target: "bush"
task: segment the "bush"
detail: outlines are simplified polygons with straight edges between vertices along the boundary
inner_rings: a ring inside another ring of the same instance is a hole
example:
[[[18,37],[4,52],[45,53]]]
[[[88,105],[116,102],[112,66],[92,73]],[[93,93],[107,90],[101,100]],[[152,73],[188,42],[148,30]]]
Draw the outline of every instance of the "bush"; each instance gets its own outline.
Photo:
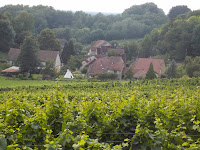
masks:
[[[0,71],[4,70],[5,69],[10,67],[9,63],[8,65],[7,62],[3,62],[3,60],[0,64]]]
[[[131,79],[129,80],[133,79],[133,75],[134,75],[131,67],[125,74],[124,80],[125,79]]]
[[[103,73],[99,74],[95,74],[94,77],[98,77],[96,78],[99,79],[101,81],[114,80],[116,80],[118,77],[119,76],[115,73]]]

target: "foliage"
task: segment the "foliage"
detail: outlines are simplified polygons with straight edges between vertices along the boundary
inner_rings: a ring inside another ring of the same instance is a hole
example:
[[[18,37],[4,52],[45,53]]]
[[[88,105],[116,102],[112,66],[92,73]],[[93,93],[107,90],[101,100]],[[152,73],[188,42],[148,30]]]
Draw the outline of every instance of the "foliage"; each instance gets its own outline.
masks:
[[[178,65],[176,69],[176,74],[178,78],[180,78],[184,76],[185,74],[186,76],[186,68],[185,70],[184,65],[180,64],[182,65]]]
[[[42,30],[38,36],[38,42],[40,50],[47,50],[60,51],[61,49],[61,45],[58,39],[56,39],[54,32],[47,28],[43,30]]]
[[[93,75],[93,77],[97,77],[97,79],[99,79],[101,81],[116,80],[118,77],[119,76],[115,73],[101,73]]]
[[[166,73],[169,79],[170,78],[176,78],[177,74],[177,69],[176,71],[177,68],[175,60],[172,60],[172,61],[166,72]]]
[[[192,57],[186,57],[185,61],[185,65],[186,71],[189,77],[199,77],[200,75],[200,57],[190,58]]]
[[[29,34],[33,33],[34,27],[34,18],[32,14],[26,11],[21,11],[14,19],[14,24],[13,26],[16,33],[15,42],[17,47],[21,47],[20,46],[27,35],[31,35]]]
[[[149,80],[156,78],[156,74],[153,67],[153,64],[151,63],[148,70],[146,74],[146,78],[145,76],[146,79],[151,79]]]
[[[73,71],[81,67],[82,64],[79,58],[80,57],[74,56],[71,55],[67,63],[67,67],[71,70],[73,70]]]
[[[0,51],[3,52],[8,52],[10,48],[14,43],[15,32],[14,32],[13,28],[7,20],[1,20],[0,18]]]
[[[6,62],[1,63],[0,61],[0,71],[6,69],[10,67],[10,65]]]
[[[122,14],[112,15],[107,15],[100,13],[95,15],[91,15],[81,11],[74,12],[68,11],[60,11],[48,6],[44,6],[40,5],[31,7],[27,6],[19,5],[8,5],[0,8],[1,15],[6,12],[10,13],[11,18],[18,18],[17,16],[22,12],[27,12],[33,15],[29,19],[34,19],[34,27],[31,23],[31,27],[33,27],[34,32],[36,35],[44,29],[49,28],[54,30],[57,38],[63,38],[68,40],[71,38],[76,38],[78,42],[84,43],[90,43],[93,41],[101,39],[104,40],[119,40],[135,38],[140,38],[151,31],[153,28],[158,27],[167,22],[167,17],[162,10],[158,8],[155,4],[151,3],[147,3],[142,5],[134,6],[125,10]],[[19,40],[17,40],[18,43],[23,41],[23,36],[19,36]],[[28,20],[26,17],[22,21]],[[17,33],[17,39],[18,37],[18,30]],[[15,25],[18,26],[18,23]]]
[[[137,43],[133,41],[131,41],[131,42],[123,44],[123,47],[125,51],[126,57],[127,60],[131,60],[137,58],[138,56],[139,48],[137,47],[139,47]]]
[[[74,43],[73,40],[69,40],[71,41],[65,43],[63,50],[61,54],[61,59],[64,64],[68,64],[67,63],[71,56],[75,55],[74,47]]]
[[[87,74],[88,68],[86,67],[84,67],[81,71],[82,74]]]
[[[178,16],[182,14],[184,14],[192,10],[190,9],[186,6],[182,5],[184,6],[175,6],[170,9],[168,16],[170,19],[174,19]]]
[[[36,70],[36,69],[39,65],[39,61],[37,57],[37,53],[38,49],[37,41],[35,40],[33,36],[27,36],[24,40],[22,45],[21,46],[21,50],[19,55],[17,59],[17,61],[21,71],[24,72],[29,72],[30,74],[34,71]]]
[[[133,79],[133,74],[134,76],[133,72],[133,68],[132,67],[130,68],[129,69],[125,74],[124,79]]]
[[[64,27],[66,28],[54,28],[53,31],[55,32],[55,36],[58,38],[69,40],[72,35],[71,34],[71,29],[68,27]]]
[[[113,56],[114,56],[118,55],[118,51],[114,50],[110,50],[112,51],[108,51],[107,56],[110,56],[108,57]]]
[[[163,55],[168,54],[170,57],[170,59],[174,59],[180,61],[184,61],[184,60],[186,56],[190,56],[194,57],[200,55],[199,50],[199,42],[197,42],[199,38],[199,29],[200,17],[199,11],[198,11],[191,13],[189,12],[176,18],[176,19],[170,21],[164,25],[159,29],[155,29],[149,34],[145,36],[141,43],[140,52],[139,56],[144,57],[148,57],[158,55]]]
[[[45,68],[42,70],[42,74],[45,75],[49,75],[54,76],[55,74],[55,66],[54,62],[49,61],[48,63],[47,61],[45,66],[42,66]]]
[[[100,83],[69,83],[65,85],[43,86],[35,86],[12,88],[0,88],[0,95],[1,99],[0,106],[0,129],[1,133],[0,142],[0,146],[7,145],[7,149],[77,149],[95,149],[118,150],[127,150],[132,148],[139,149],[169,149],[174,150],[181,149],[199,149],[200,145],[198,136],[200,131],[199,125],[200,123],[199,106],[199,88],[200,82],[199,78],[194,78],[190,79],[162,79],[133,81],[124,83],[120,82]]]

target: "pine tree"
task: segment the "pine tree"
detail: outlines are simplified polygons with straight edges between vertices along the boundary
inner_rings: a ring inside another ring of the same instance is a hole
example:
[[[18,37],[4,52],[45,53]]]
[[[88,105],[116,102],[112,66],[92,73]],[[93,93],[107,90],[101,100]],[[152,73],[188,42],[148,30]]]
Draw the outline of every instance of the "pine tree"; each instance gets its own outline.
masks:
[[[37,53],[38,49],[37,43],[33,36],[27,36],[24,40],[22,45],[21,47],[21,51],[17,59],[19,61],[17,61],[22,72],[29,72],[31,77],[31,73],[36,69],[37,66],[38,68],[39,62],[39,61],[37,57]]]
[[[151,62],[149,69],[148,70],[145,78],[147,79],[151,79],[149,80],[156,78],[156,74],[153,68],[153,64]]]
[[[70,41],[65,43],[63,50],[61,54],[61,58],[63,63],[66,64],[67,64],[68,61],[70,57],[71,56],[75,55],[74,49],[74,45],[72,40],[70,40]]]
[[[134,69],[130,68],[125,74],[125,77],[123,78],[128,79],[133,79],[133,75],[134,75],[132,70]]]

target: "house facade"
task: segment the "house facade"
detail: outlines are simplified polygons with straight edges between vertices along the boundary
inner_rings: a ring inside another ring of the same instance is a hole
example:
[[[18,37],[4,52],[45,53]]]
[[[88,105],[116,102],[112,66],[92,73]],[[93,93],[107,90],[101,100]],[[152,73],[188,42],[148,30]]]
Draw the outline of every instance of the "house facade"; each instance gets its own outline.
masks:
[[[39,50],[38,53],[38,57],[41,62],[42,65],[45,66],[47,65],[45,64],[49,61],[54,62],[55,66],[55,72],[59,72],[61,69],[61,61],[59,51],[42,50],[41,50]],[[12,48],[11,47],[8,53],[8,57],[7,60],[8,64],[13,65],[15,65],[17,58],[18,57],[20,53],[20,49]]]
[[[105,57],[99,58],[96,60],[89,66],[88,71],[88,75],[91,76],[95,74],[106,73],[116,73],[118,75],[118,79],[122,80],[122,73],[125,66],[125,64],[122,58],[123,57],[117,56],[113,56],[109,57]]]

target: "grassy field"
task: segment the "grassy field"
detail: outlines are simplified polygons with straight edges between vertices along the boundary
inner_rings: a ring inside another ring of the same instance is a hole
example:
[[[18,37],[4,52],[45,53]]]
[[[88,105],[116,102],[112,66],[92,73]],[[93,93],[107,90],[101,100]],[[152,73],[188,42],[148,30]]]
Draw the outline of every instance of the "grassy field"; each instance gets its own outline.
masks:
[[[0,88],[12,87],[25,86],[36,86],[51,85],[55,85],[57,84],[62,85],[74,83],[80,82],[84,82],[87,80],[72,79],[74,80],[68,79],[63,79],[59,81],[53,80],[23,80],[17,79],[1,76],[0,77]]]

